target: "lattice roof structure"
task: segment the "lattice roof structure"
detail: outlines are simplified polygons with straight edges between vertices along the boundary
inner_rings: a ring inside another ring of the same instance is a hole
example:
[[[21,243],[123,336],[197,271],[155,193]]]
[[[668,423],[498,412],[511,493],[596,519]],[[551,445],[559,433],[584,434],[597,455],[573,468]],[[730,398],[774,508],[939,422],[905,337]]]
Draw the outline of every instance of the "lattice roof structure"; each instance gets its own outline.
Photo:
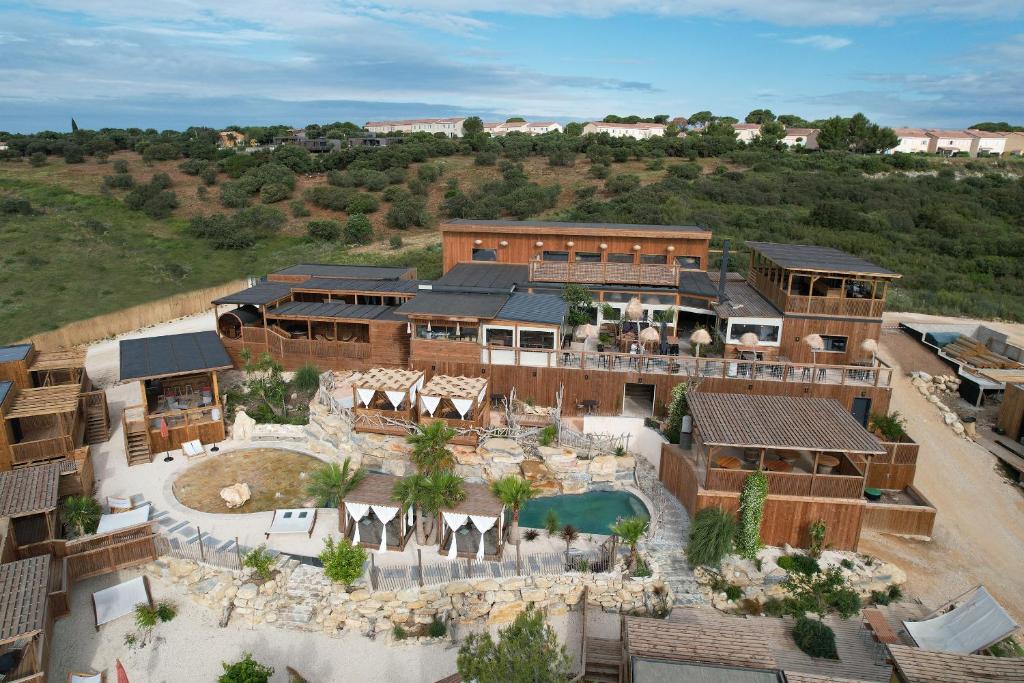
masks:
[[[354,387],[367,389],[371,388],[380,391],[390,390],[395,391],[407,391],[423,378],[423,371],[408,370],[393,368],[372,368],[362,373],[357,377],[353,377],[351,382]]]
[[[481,392],[487,387],[488,379],[481,377],[474,377],[439,375],[435,375],[425,384],[421,391],[421,395],[436,396],[446,398],[478,399]]]
[[[75,412],[78,406],[81,390],[78,385],[59,385],[57,386],[23,389],[19,390],[15,398],[13,406],[5,414],[5,418],[9,420],[27,417]]]

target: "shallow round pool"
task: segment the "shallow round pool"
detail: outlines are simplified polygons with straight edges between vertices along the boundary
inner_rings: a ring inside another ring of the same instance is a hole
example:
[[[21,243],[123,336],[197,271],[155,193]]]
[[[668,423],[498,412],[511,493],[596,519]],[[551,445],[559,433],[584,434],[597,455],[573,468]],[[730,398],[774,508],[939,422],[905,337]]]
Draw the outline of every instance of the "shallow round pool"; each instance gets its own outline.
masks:
[[[532,499],[526,503],[520,513],[520,526],[542,529],[549,510],[554,510],[560,525],[570,524],[583,533],[600,534],[610,534],[610,527],[619,519],[638,516],[650,520],[650,514],[643,502],[636,495],[623,491],[593,491],[582,494],[562,495]]]
[[[172,492],[182,505],[202,512],[215,513],[249,513],[285,508],[305,507],[312,501],[305,491],[308,475],[325,464],[316,457],[289,450],[276,448],[255,448],[222,452],[209,457],[183,471],[174,482]],[[238,508],[230,509],[220,497],[220,490],[236,483],[248,483],[251,493],[251,499]]]

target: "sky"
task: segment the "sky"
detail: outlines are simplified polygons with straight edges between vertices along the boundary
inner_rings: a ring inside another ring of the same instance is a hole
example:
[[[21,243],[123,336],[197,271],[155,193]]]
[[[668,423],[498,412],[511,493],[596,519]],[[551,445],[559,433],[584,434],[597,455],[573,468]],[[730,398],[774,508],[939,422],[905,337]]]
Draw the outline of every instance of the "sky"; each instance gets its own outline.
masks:
[[[1024,0],[534,0],[530,2],[451,0],[306,0],[290,3],[274,0],[3,0],[0,4],[0,131],[68,130],[72,115],[83,128],[138,126],[158,128],[322,122],[474,114],[493,121],[519,114],[534,119],[587,120],[611,113],[683,116],[702,110],[740,117],[761,106],[810,119],[860,111],[884,125],[961,128],[980,121],[1024,121]]]

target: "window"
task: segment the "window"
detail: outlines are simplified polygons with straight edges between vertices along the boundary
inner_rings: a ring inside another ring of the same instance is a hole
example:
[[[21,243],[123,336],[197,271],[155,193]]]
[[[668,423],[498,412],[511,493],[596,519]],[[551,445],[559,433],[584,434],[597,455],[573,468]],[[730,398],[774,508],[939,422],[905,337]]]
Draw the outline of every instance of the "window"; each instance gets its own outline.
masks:
[[[555,349],[555,335],[553,331],[520,330],[519,335],[520,343],[520,347],[527,349]]]
[[[543,261],[560,262],[568,262],[569,258],[569,253],[566,251],[543,251]]]
[[[631,264],[634,263],[634,257],[632,253],[622,253],[614,252],[608,254],[607,259],[608,263],[627,263]]]
[[[745,324],[738,323],[730,325],[728,342],[736,344],[740,343],[740,338],[747,333],[752,333],[757,335],[759,343],[775,343],[779,341],[779,335],[780,327],[775,325]]]
[[[575,262],[587,262],[589,263],[601,261],[601,254],[598,252],[575,252]]]
[[[640,258],[641,264],[667,264],[667,257],[662,254],[642,254]]]
[[[512,328],[487,328],[485,331],[485,344],[487,345],[512,347],[514,344],[513,338],[514,332]]]
[[[846,336],[824,335],[820,335],[824,343],[822,351],[833,352],[845,352],[847,348],[847,343],[848,339]]]
[[[472,251],[472,261],[488,261],[493,262],[497,261],[497,253],[495,249],[475,248]]]
[[[420,339],[435,340],[468,341],[477,342],[477,328],[474,326],[458,325],[451,323],[443,323],[441,324],[433,323],[429,326],[423,322],[416,325],[415,336]]]
[[[689,269],[701,269],[701,258],[696,256],[676,256],[675,261],[678,266]]]

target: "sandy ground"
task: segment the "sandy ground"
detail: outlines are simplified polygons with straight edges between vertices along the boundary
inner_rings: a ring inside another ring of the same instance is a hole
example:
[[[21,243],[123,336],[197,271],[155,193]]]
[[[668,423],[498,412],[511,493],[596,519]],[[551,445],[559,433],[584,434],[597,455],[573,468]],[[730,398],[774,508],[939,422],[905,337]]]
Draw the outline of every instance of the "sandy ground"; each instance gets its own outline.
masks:
[[[865,533],[859,550],[896,563],[907,571],[909,593],[932,605],[942,604],[977,584],[984,584],[1019,622],[1024,623],[1024,571],[1024,494],[999,474],[995,457],[980,445],[957,437],[943,424],[939,413],[910,383],[907,373],[919,368],[903,366],[901,362],[914,363],[915,352],[906,353],[902,332],[887,332],[881,339],[882,357],[896,367],[891,408],[900,412],[907,420],[909,434],[921,445],[915,484],[938,509],[933,541],[929,542],[914,541],[872,532]],[[917,320],[967,322],[961,319],[914,315]],[[1019,336],[1024,326],[1002,323],[998,327]],[[900,319],[899,313],[886,318]]]

